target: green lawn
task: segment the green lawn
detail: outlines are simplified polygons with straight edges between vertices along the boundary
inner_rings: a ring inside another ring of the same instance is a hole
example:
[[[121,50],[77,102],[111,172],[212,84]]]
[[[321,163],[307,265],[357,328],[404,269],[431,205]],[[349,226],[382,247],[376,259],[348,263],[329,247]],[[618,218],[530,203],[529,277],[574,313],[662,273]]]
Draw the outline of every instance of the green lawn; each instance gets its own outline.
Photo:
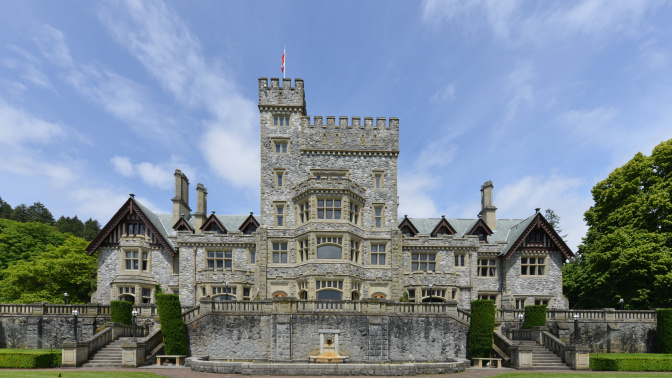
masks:
[[[515,378],[521,378],[525,377],[530,378],[536,377],[553,378],[585,377],[596,376],[603,378],[609,377],[628,378],[634,378],[658,376],[659,377],[672,375],[669,373],[630,373],[608,372],[592,372],[580,373],[573,371],[572,372],[562,373],[504,373],[496,376],[496,377]]]
[[[41,371],[33,370],[19,371],[15,370],[11,371],[5,370],[0,370],[0,377],[23,377],[27,378],[38,377],[59,377],[59,373],[62,378],[141,378],[156,378],[161,376],[153,373],[125,371],[113,371],[109,372],[99,371],[67,371],[59,370]]]

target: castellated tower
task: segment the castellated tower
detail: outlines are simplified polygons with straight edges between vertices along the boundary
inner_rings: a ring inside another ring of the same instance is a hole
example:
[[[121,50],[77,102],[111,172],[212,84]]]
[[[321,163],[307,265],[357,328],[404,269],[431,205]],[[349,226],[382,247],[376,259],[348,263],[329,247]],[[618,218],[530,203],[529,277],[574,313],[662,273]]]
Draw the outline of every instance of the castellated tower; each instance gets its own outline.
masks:
[[[268,277],[274,276],[271,255],[275,252],[279,264],[306,264],[305,269],[293,270],[300,275],[306,274],[303,270],[315,272],[321,276],[331,274],[336,285],[347,285],[342,290],[344,299],[380,292],[380,297],[398,296],[402,288],[392,287],[400,280],[392,278],[401,259],[400,236],[397,226],[397,167],[399,123],[397,118],[315,116],[311,118],[307,115],[303,80],[295,78],[293,87],[290,79],[273,79],[259,78],[259,101],[261,136],[261,226],[268,230]],[[377,286],[362,285],[363,281],[380,276],[384,281]],[[293,294],[299,296],[319,291],[321,283],[317,282],[318,288]],[[358,268],[365,260],[371,268],[364,273]],[[306,289],[317,283],[306,276]],[[269,287],[269,295],[275,290],[286,289]]]

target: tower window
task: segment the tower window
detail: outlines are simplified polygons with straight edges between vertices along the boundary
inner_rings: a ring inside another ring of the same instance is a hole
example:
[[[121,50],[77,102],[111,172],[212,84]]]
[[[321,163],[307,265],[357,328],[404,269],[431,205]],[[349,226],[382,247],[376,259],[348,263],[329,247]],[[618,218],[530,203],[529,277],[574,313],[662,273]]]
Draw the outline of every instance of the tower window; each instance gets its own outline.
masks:
[[[290,120],[289,116],[281,116],[277,115],[279,116],[274,116],[274,126],[288,126],[290,125],[289,120]]]
[[[386,259],[386,244],[372,244],[371,247],[371,265],[385,265]]]
[[[285,242],[279,243],[281,242],[275,242],[277,243],[273,243],[273,249],[272,253],[273,257],[273,262],[276,263],[287,263],[288,249],[288,244]]]
[[[286,154],[287,152],[287,148],[288,144],[285,142],[276,141],[275,143],[274,141],[275,151],[277,153],[282,154]]]
[[[341,219],[341,199],[317,199],[317,211],[318,219]]]

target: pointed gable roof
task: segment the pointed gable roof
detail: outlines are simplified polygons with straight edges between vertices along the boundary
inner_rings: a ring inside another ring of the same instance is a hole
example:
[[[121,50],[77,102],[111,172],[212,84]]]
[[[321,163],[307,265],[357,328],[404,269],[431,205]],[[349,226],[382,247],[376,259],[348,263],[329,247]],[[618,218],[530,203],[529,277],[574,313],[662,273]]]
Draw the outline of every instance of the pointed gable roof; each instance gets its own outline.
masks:
[[[256,229],[261,225],[259,223],[253,215],[253,212],[250,212],[250,214],[246,219],[241,225],[238,230],[244,233],[245,233],[246,229],[250,227],[250,226],[254,226],[256,231]]]
[[[508,259],[521,245],[525,239],[532,231],[534,229],[538,227],[544,230],[548,236],[563,254],[567,259],[574,257],[574,254],[555,230],[539,211],[535,215],[531,216],[510,230],[509,239],[511,242],[504,248],[500,254],[504,256]]]
[[[192,227],[186,219],[185,219],[183,215],[173,226],[172,229],[176,231],[189,231],[193,233],[194,231],[193,227]]]
[[[403,233],[403,229],[404,227],[408,228],[411,232],[413,237],[419,233],[417,229],[406,215],[405,215],[403,220],[402,221],[398,226],[398,227],[402,232]]]
[[[128,215],[137,214],[139,218],[143,221],[146,226],[154,235],[164,249],[166,249],[173,257],[175,254],[175,250],[172,244],[167,237],[167,233],[159,219],[155,214],[143,206],[131,196],[124,204],[91,242],[85,250],[89,255],[93,254],[110,234]]]
[[[450,223],[445,219],[445,215],[442,215],[442,217],[430,234],[431,237],[436,237],[437,233],[442,229],[446,231],[445,233],[451,235],[455,235],[456,231]]]
[[[492,230],[485,222],[482,218],[479,218],[469,230],[466,234],[467,235],[477,235],[476,232],[479,228],[483,228],[488,236],[493,235],[494,232]]]
[[[201,227],[200,229],[204,231],[213,226],[214,226],[218,227],[221,231],[221,232],[225,234],[229,232],[228,231],[224,225],[222,223],[215,215],[214,210],[213,212],[204,223]]]

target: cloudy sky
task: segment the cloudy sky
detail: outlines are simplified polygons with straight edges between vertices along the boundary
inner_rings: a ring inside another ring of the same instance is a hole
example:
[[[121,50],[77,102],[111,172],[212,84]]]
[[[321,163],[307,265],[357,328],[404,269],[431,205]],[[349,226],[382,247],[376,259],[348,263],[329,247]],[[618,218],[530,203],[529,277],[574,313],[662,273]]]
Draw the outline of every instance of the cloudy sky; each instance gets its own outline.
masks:
[[[4,2],[0,14],[0,197],[13,206],[41,201],[57,216],[94,217],[104,225],[131,193],[153,210],[170,212],[174,169],[179,168],[189,176],[194,203],[196,182],[208,187],[209,208],[223,214],[259,213],[259,126],[257,104],[257,78],[279,76],[283,46],[287,46],[287,77],[305,79],[308,115],[394,117],[400,118],[399,213],[415,217],[475,218],[480,208],[480,185],[492,179],[499,218],[526,218],[538,207],[555,209],[574,248],[586,231],[582,215],[592,203],[590,188],[638,152],[649,154],[655,145],[672,137],[672,3],[652,1],[471,1],[361,1],[317,2],[310,1],[90,2]]]

